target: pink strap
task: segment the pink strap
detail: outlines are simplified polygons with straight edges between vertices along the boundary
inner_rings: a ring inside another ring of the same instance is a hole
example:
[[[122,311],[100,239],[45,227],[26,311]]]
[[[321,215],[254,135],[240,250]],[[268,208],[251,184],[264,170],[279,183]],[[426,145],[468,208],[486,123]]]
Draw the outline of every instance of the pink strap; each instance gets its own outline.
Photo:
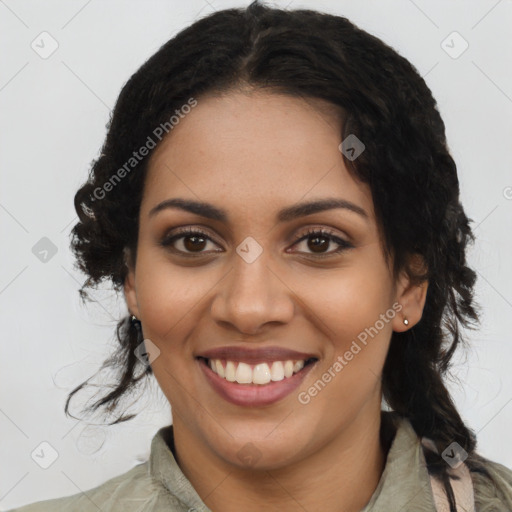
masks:
[[[469,469],[464,462],[454,468],[449,468],[449,474],[457,476],[461,479],[457,480],[450,479],[457,506],[457,512],[475,512],[474,493],[472,480]],[[435,504],[437,512],[450,512],[449,501],[442,481],[430,474],[430,480]],[[433,442],[427,438],[423,438],[421,442],[424,447],[428,447],[437,453],[438,451]]]

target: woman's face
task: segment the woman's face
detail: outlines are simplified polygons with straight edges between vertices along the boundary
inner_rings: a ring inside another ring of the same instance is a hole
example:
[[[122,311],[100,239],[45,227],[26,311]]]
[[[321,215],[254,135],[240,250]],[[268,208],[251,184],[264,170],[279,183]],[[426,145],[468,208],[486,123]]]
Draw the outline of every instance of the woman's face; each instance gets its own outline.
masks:
[[[151,157],[141,206],[137,261],[126,281],[125,290],[129,310],[141,320],[145,339],[158,347],[160,353],[151,363],[156,379],[171,405],[176,438],[199,447],[227,465],[275,468],[299,461],[353,432],[379,420],[381,398],[380,378],[392,331],[404,331],[403,317],[409,318],[409,328],[420,319],[424,296],[412,291],[405,276],[394,284],[380,242],[370,189],[349,175],[340,152],[340,122],[325,102],[261,92],[233,92],[221,97],[198,98],[198,105],[180,121]],[[172,199],[176,205],[156,207]]]

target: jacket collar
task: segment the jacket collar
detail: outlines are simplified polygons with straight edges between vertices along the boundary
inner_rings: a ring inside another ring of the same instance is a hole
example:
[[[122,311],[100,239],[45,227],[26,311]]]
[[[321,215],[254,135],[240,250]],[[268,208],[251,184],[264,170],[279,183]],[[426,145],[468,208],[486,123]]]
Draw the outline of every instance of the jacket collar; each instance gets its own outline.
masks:
[[[360,512],[386,512],[390,510],[403,511],[413,510],[417,512],[436,512],[428,473],[420,441],[409,421],[393,412],[382,411],[382,425],[392,425],[395,432],[386,460],[385,467],[378,484],[370,500]],[[171,450],[174,446],[173,427],[170,425],[159,430],[152,439],[149,466],[149,474],[159,482],[186,506],[199,512],[210,512],[179,467]]]

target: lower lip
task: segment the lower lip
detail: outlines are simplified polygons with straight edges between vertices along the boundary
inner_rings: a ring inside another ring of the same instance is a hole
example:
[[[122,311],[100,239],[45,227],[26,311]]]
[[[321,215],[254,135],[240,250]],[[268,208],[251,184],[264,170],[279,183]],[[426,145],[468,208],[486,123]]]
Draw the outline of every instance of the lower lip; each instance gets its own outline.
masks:
[[[197,361],[207,379],[215,391],[223,398],[230,403],[241,406],[263,406],[272,404],[284,398],[293,392],[298,386],[316,363],[317,362],[310,363],[291,377],[264,385],[252,384],[242,384],[228,381],[212,371],[204,360],[198,359]]]

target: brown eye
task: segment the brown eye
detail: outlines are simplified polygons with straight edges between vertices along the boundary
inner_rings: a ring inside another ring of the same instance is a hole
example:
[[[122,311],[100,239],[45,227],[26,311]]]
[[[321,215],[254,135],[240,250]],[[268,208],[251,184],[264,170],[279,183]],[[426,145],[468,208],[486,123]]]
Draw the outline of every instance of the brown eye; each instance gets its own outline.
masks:
[[[209,243],[212,245],[218,245],[205,233],[196,229],[187,228],[187,229],[177,233],[165,237],[161,240],[160,245],[173,251],[185,255],[197,255],[206,254],[212,252],[220,252],[215,250],[211,251],[205,251]]]
[[[194,235],[188,236],[183,237],[183,244],[186,250],[193,252],[195,251],[199,251],[203,250],[206,244],[206,238],[201,236]]]
[[[303,242],[306,242],[306,247],[307,251],[297,251],[312,255],[317,255],[320,257],[329,256],[338,254],[347,249],[355,247],[350,243],[335,235],[330,231],[322,229],[314,229],[309,231],[297,241],[294,245],[297,245]],[[331,244],[337,244],[338,248],[328,252],[327,250]]]
[[[329,247],[330,241],[327,237],[322,235],[323,236],[318,236],[310,237],[306,240],[308,240],[308,248],[312,250],[314,252],[324,252],[325,249]]]

